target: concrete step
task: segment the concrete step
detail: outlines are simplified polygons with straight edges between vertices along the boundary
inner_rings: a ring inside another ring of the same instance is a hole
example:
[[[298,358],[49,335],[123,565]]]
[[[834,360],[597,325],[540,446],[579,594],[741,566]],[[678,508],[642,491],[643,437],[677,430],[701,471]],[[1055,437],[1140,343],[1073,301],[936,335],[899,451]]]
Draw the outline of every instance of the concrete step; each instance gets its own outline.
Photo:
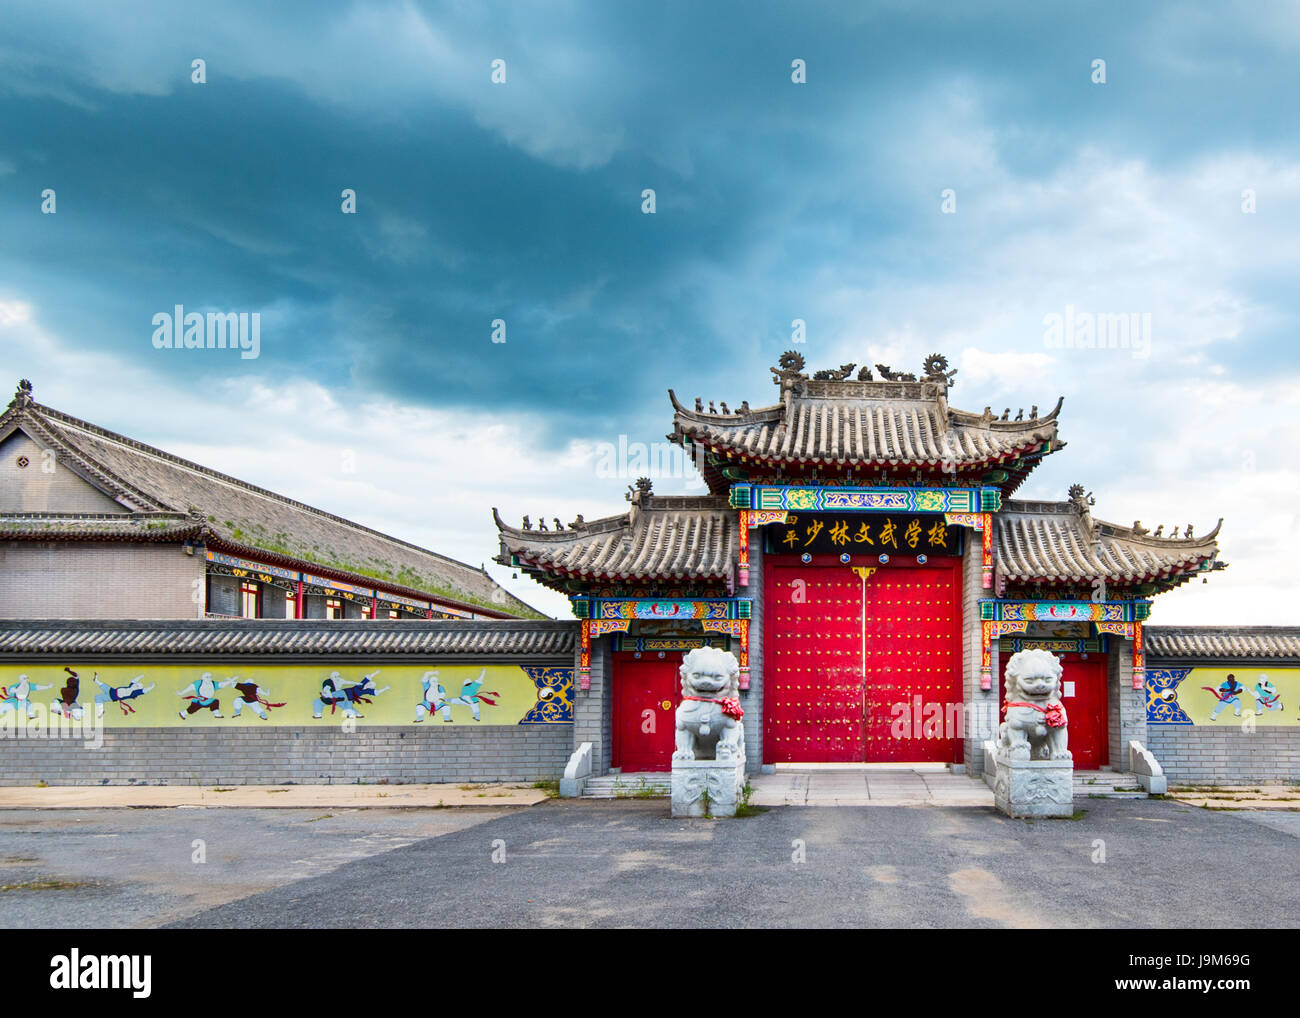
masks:
[[[671,782],[670,773],[649,773],[609,774],[587,780],[582,798],[647,798],[668,797],[671,793]]]
[[[1090,774],[1084,775],[1075,775],[1073,785],[1075,798],[1144,799],[1148,798],[1148,793],[1141,789],[1133,775],[1125,774]]]

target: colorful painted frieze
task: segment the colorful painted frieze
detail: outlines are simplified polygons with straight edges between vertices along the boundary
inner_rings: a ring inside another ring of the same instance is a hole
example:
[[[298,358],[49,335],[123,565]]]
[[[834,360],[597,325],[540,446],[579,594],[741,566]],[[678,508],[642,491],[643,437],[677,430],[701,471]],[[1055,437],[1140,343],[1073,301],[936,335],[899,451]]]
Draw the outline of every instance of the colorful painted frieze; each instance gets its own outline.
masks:
[[[1238,665],[1226,667],[1147,668],[1145,677],[1147,724],[1203,727],[1232,726],[1300,727],[1300,668],[1264,668]]]
[[[210,664],[176,666],[75,664],[61,667],[42,665],[0,667],[0,737],[19,734],[15,729],[56,718],[79,722],[91,718],[104,727],[207,727],[308,725],[363,721],[370,725],[403,725],[433,721],[487,726],[572,723],[573,668],[496,665],[483,666],[393,667],[266,665],[214,661]]]

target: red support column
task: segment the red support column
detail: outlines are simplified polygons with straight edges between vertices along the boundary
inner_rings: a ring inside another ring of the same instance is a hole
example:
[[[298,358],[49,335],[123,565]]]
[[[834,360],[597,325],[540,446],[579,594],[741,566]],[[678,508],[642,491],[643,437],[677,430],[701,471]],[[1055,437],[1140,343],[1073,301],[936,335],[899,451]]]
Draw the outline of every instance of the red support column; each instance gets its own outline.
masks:
[[[1132,624],[1132,689],[1141,691],[1145,686],[1145,664],[1143,628],[1143,623],[1135,620]]]
[[[743,619],[738,621],[738,639],[740,652],[739,659],[739,689],[748,691],[750,684],[749,647],[749,632],[750,620]]]
[[[993,517],[991,513],[981,513],[982,525],[981,533],[982,541],[982,589],[993,589]]]
[[[991,647],[992,635],[995,623],[989,620],[984,620],[981,624],[981,690],[991,690],[992,684]]]
[[[739,552],[738,585],[744,587],[749,586],[749,510],[741,509],[738,514],[739,534]]]
[[[591,620],[584,618],[581,622],[581,641],[579,675],[579,688],[583,690],[590,690],[590,665],[591,635],[590,626]]]
[[[295,601],[295,619],[303,619],[305,616],[305,600],[303,587],[303,583],[300,579],[296,584]]]

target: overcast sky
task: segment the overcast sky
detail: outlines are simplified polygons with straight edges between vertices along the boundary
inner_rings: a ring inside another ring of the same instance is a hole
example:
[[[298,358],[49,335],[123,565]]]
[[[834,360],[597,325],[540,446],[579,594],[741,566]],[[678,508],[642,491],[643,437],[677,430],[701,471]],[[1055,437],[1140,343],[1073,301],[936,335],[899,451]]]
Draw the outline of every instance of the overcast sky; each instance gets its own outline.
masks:
[[[1152,623],[1294,623],[1297,579],[1300,325],[1300,17],[1294,4],[786,3],[75,3],[9,1],[0,15],[0,372],[33,380],[37,401],[488,569],[545,611],[565,612],[564,600],[496,565],[492,505],[509,519],[619,513],[629,478],[597,476],[599,442],[661,442],[672,423],[666,392],[758,406],[776,398],[768,371],[803,319],[810,368],[879,361],[916,372],[926,354],[942,351],[959,371],[950,401],[961,409],[1051,407],[1064,394],[1060,434],[1070,445],[1041,464],[1018,496],[1061,499],[1075,480],[1094,492],[1099,519],[1208,528],[1225,516],[1220,548],[1229,570],[1157,599]],[[261,314],[261,354],[154,349],[154,314],[187,309]],[[1126,349],[1054,348],[1046,323],[1080,313],[1151,316]],[[657,478],[659,492],[700,492],[696,477]],[[356,191],[356,214],[341,211],[343,189]],[[505,343],[492,343],[493,320],[505,321]]]

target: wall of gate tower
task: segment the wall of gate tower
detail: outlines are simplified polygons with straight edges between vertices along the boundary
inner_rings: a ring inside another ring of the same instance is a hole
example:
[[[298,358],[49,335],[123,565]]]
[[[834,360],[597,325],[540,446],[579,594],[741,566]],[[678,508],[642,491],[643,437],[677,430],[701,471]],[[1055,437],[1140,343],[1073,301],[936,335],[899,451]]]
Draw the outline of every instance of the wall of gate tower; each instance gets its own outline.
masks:
[[[982,589],[982,553],[980,532],[968,529],[962,565],[962,686],[965,698],[967,728],[963,751],[964,760],[971,773],[983,773],[982,733],[973,722],[980,717],[987,716],[991,706],[996,710],[994,702],[996,691],[982,691],[980,687],[982,650],[979,599],[992,596],[992,592]],[[995,657],[993,664],[996,675],[997,662]]]
[[[747,773],[758,773],[765,757],[765,748],[763,744],[764,721],[765,657],[764,653],[765,593],[765,558],[763,550],[763,540],[759,537],[750,543],[751,581],[746,593],[753,599],[750,627],[749,654],[751,674],[749,691],[741,693],[744,720],[747,758],[746,763]]]

